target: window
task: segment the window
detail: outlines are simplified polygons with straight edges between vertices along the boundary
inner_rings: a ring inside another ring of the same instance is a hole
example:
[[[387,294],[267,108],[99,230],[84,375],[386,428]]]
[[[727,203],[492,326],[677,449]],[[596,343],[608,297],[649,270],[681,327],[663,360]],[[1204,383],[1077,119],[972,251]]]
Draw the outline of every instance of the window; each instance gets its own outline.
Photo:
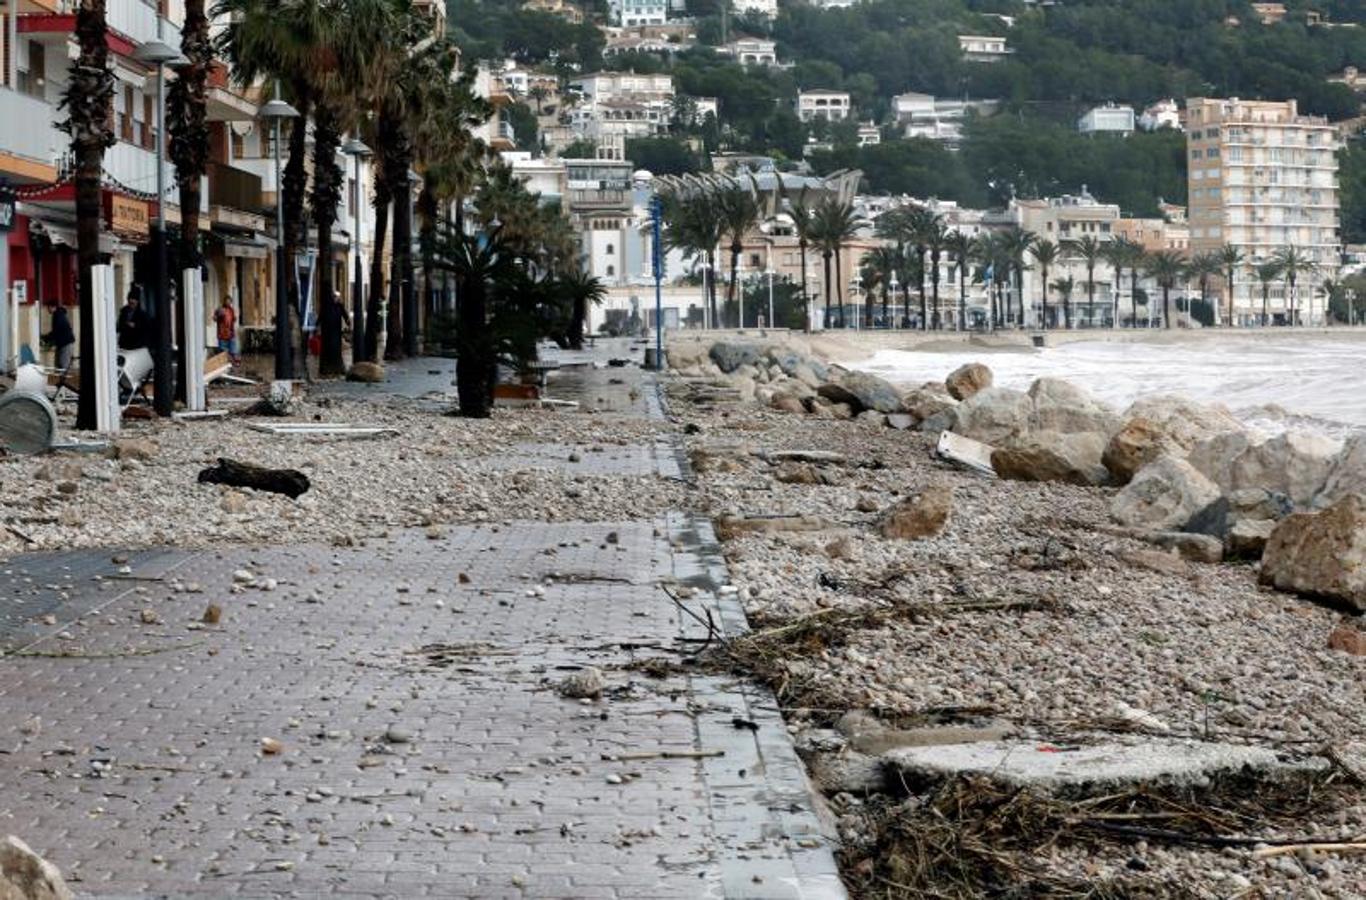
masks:
[[[613,255],[615,252],[613,244],[610,243],[606,245],[605,252],[609,255]]]
[[[610,264],[606,266],[606,275],[610,277],[615,276],[615,267]]]

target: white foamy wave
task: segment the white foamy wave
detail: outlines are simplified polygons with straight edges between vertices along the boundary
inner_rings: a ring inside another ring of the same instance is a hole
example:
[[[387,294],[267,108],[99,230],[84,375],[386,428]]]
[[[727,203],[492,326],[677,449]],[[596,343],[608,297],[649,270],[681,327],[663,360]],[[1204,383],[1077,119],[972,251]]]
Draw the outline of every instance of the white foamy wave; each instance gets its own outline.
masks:
[[[984,352],[972,349],[933,352],[884,350],[851,366],[907,386],[942,379],[957,366],[978,360],[992,367],[997,385],[1022,390],[1040,376],[1062,377],[1086,389],[1120,411],[1140,397],[1156,394],[1179,394],[1201,402],[1222,402],[1250,423],[1268,432],[1308,428],[1338,435],[1366,428],[1366,344],[1348,341],[1287,339],[1274,341],[1229,340],[1170,344],[1083,342],[1020,352]]]

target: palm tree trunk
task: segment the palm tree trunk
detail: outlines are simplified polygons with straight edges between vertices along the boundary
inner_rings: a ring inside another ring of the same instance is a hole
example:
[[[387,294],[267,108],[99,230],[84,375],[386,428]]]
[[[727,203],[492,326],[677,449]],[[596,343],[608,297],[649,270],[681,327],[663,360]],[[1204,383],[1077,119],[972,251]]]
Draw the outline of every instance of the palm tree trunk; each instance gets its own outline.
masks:
[[[925,284],[926,276],[925,251],[923,247],[916,247],[917,259],[918,289],[920,305],[920,330],[927,331],[929,327],[927,292]]]
[[[1227,271],[1227,276],[1226,285],[1228,292],[1228,300],[1227,305],[1228,313],[1226,327],[1234,327],[1234,282],[1235,270],[1231,266]]]
[[[940,254],[936,251],[931,254],[932,263],[931,268],[933,311],[933,324],[934,330],[942,330],[942,319],[940,307],[939,284],[940,262]]]
[[[1041,266],[1042,282],[1041,311],[1041,322],[1042,330],[1048,330],[1048,296],[1049,284],[1048,277],[1049,271],[1047,266]]]
[[[339,302],[334,302],[332,247],[332,230],[341,196],[342,173],[335,160],[341,141],[341,124],[334,108],[330,103],[318,103],[314,115],[314,172],[311,209],[318,236],[318,256],[313,272],[313,302],[321,332],[320,376],[336,376],[344,373],[345,367],[342,352],[342,308]]]
[[[799,242],[801,273],[801,293],[803,304],[804,316],[806,320],[806,329],[808,333],[813,329],[810,320],[810,303],[807,282],[807,242],[803,237]]]
[[[1269,283],[1264,282],[1262,288],[1263,307],[1262,326],[1266,328],[1269,324]]]
[[[831,323],[831,297],[830,293],[831,281],[831,252],[825,248],[822,252],[824,271],[824,282],[823,286],[825,309],[825,319],[823,325],[824,328],[829,328]]]
[[[730,248],[731,253],[730,280],[727,289],[727,298],[726,302],[728,307],[736,306],[737,327],[743,328],[743,322],[739,322],[739,310],[736,301],[738,262],[744,246],[738,241],[733,241]]]
[[[836,294],[840,308],[840,313],[839,322],[842,329],[846,324],[845,303],[843,292],[842,259],[842,248],[838,243],[834,251],[835,273],[835,284]]]
[[[378,361],[383,299],[386,295],[385,288],[383,259],[391,203],[388,188],[381,171],[377,168],[375,174],[375,194],[373,202],[375,225],[374,230],[369,282],[369,292],[366,318],[364,358],[368,361]]]
[[[1162,287],[1163,291],[1163,309],[1164,329],[1171,329],[1171,321],[1169,305],[1169,297],[1170,287],[1164,284]]]
[[[490,414],[493,387],[486,358],[488,347],[486,304],[486,285],[482,278],[457,273],[457,289],[461,297],[458,316],[457,341],[458,352],[456,377],[459,405],[462,416],[472,418],[487,418]]]
[[[888,285],[885,280],[882,285],[881,300],[882,298],[882,317],[884,327],[888,327],[889,323],[888,317],[889,315]]]
[[[168,130],[170,135],[169,153],[175,165],[181,216],[180,268],[200,268],[199,235],[201,180],[206,171],[209,148],[206,109],[207,78],[213,55],[204,0],[185,0],[181,50],[190,63],[180,68],[169,92]],[[187,339],[179,340],[176,397],[183,402],[187,400]],[[188,340],[202,342],[202,335],[191,335]],[[178,318],[182,328],[187,319],[183,312]],[[191,298],[184,296],[181,304],[188,304]]]
[[[86,375],[85,388],[79,392],[76,428],[92,431],[98,424],[95,383],[100,376],[95,367],[95,344],[93,267],[100,264],[100,227],[102,219],[101,184],[105,148],[113,144],[112,118],[113,77],[109,71],[105,0],[81,0],[76,16],[75,30],[79,48],[77,64],[73,66],[65,96],[69,117],[65,127],[71,137],[76,166],[75,177],[77,223],[78,284],[80,325],[79,342],[80,363]]]
[[[399,271],[394,281],[399,290],[399,301],[401,308],[402,353],[406,356],[416,356],[418,352],[418,337],[419,321],[415,288],[415,275],[412,253],[412,221],[413,197],[411,186],[407,181],[407,172],[411,162],[411,155],[403,158],[404,177],[401,184],[396,185],[394,211],[394,261]]]
[[[307,124],[311,111],[311,100],[306,85],[298,82],[292,84],[296,107],[300,115],[291,126],[289,146],[289,157],[283,172],[285,247],[285,271],[279,274],[285,281],[290,310],[291,334],[297,326],[297,335],[302,351],[295,363],[301,366],[304,377],[308,376],[307,343],[303,336],[300,306],[299,284],[294,275],[296,261],[301,249],[307,246],[307,236],[303,213],[307,187],[306,155]]]
[[[708,292],[711,311],[711,321],[713,330],[722,327],[719,317],[719,311],[717,299],[716,282],[717,269],[715,263],[716,256],[714,248],[709,248],[706,253],[710,275],[708,279]]]
[[[435,289],[435,263],[432,250],[439,216],[438,199],[433,188],[431,179],[424,179],[422,188],[418,196],[419,242],[423,275],[423,320],[430,323],[436,312]]]
[[[966,302],[967,286],[966,279],[968,272],[966,266],[960,265],[959,270],[960,293],[959,302],[958,331],[967,331],[966,308]]]
[[[1137,329],[1137,268],[1135,266],[1130,268],[1131,290],[1131,306],[1133,318],[1133,327]]]

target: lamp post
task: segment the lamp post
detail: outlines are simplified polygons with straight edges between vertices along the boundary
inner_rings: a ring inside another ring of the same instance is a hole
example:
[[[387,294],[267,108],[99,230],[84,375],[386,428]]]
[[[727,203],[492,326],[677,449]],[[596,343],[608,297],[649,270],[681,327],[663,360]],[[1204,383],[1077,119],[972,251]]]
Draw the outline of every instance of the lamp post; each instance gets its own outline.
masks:
[[[890,280],[888,286],[890,290],[892,297],[896,299],[899,286],[899,283],[896,271],[892,270],[890,273]],[[884,327],[890,328],[894,326],[894,322],[890,323],[884,322]],[[896,308],[894,303],[893,309]]]
[[[712,267],[709,262],[703,261],[702,266],[703,277],[702,286],[703,326],[705,331],[711,329],[714,325],[711,320],[711,313],[709,287],[712,276]]]
[[[174,394],[174,380],[172,376],[172,327],[170,301],[167,279],[167,257],[164,208],[165,200],[165,67],[189,62],[179,51],[161,41],[162,19],[157,17],[158,38],[141,45],[135,53],[135,59],[156,68],[156,194],[157,206],[153,236],[155,285],[151,293],[155,303],[156,333],[154,364],[154,408],[158,415],[169,416],[173,410]]]
[[[363,357],[365,345],[365,308],[363,296],[363,267],[361,257],[361,236],[363,209],[361,198],[361,165],[363,160],[372,154],[370,149],[357,138],[352,138],[342,148],[343,152],[354,160],[355,190],[354,204],[355,226],[353,231],[354,278],[352,303],[353,311],[352,334],[352,365]]]
[[[743,272],[744,266],[742,257],[736,260],[736,266],[734,272],[734,287],[738,303],[738,317],[737,326],[738,330],[743,330],[744,326],[744,293]]]
[[[283,203],[284,187],[282,181],[280,142],[282,120],[299,118],[298,111],[279,97],[280,89],[277,81],[276,97],[263,105],[259,111],[260,117],[272,123],[274,169],[276,188],[276,295],[275,350],[276,354],[275,377],[281,380],[291,379],[293,373],[289,323],[289,309],[285,270],[286,266]]]
[[[1345,291],[1345,296],[1348,302],[1349,310],[1348,325],[1351,326],[1355,324],[1354,303],[1357,295],[1355,289],[1349,288]]]
[[[861,318],[863,305],[861,301],[862,282],[860,276],[856,275],[850,281],[849,285],[851,289],[851,297],[854,301],[853,306],[853,326],[855,330],[861,329]]]

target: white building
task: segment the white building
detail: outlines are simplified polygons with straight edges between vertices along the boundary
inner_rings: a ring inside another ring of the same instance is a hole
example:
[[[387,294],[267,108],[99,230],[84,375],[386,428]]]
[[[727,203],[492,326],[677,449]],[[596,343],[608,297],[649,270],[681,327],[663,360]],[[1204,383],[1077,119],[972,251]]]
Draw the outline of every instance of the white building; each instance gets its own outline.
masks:
[[[668,0],[609,0],[609,13],[614,24],[622,26],[661,25],[667,21],[669,7]]]
[[[533,157],[529,151],[509,151],[502,154],[503,161],[511,166],[513,174],[524,183],[528,191],[539,194],[544,202],[562,202],[567,191],[567,170],[564,160],[545,157]]]
[[[1125,105],[1106,104],[1091,109],[1079,119],[1077,125],[1078,131],[1085,134],[1102,133],[1131,134],[1135,127],[1135,112],[1131,106]]]
[[[638,74],[631,72],[597,72],[583,75],[570,80],[569,87],[581,94],[586,104],[595,104],[607,100],[628,97],[635,99],[671,99],[674,94],[673,78],[667,74]]]
[[[980,114],[989,115],[1000,106],[997,100],[966,100],[942,98],[919,92],[908,92],[892,97],[892,120],[901,127],[905,138],[922,138],[941,142],[956,147],[962,140],[962,122],[968,110],[974,110]]]
[[[758,38],[740,38],[716,49],[719,54],[730,56],[743,65],[773,66],[777,64],[776,47],[776,41]]]
[[[972,35],[958,35],[958,41],[965,60],[972,62],[997,62],[1008,58],[1014,51],[1008,47],[1006,38],[994,36]]]
[[[881,132],[877,125],[871,122],[859,124],[857,134],[857,138],[859,146],[867,146],[876,145],[881,143]]]
[[[768,19],[776,18],[778,11],[777,0],[732,0],[732,10],[736,16],[752,14]]]
[[[1183,127],[1181,111],[1177,102],[1171,98],[1158,101],[1145,108],[1137,120],[1138,127],[1147,131],[1154,131],[1164,128],[1179,129]]]
[[[842,121],[850,115],[851,109],[850,95],[846,92],[820,89],[799,92],[797,100],[797,113],[800,120],[806,122],[821,118],[831,121]]]
[[[1113,241],[1122,215],[1119,206],[1096,201],[1083,187],[1081,194],[1034,200],[1013,201],[1008,213],[1016,225],[1062,247],[1061,258],[1048,271],[1048,314],[1051,327],[1062,327],[1064,320],[1061,298],[1055,286],[1058,281],[1069,278],[1073,280],[1074,290],[1069,303],[1073,325],[1105,325],[1111,320],[1115,295],[1112,284],[1113,270],[1108,264],[1099,264],[1094,273],[1093,302],[1088,305],[1086,293],[1087,273],[1083,260],[1069,249],[1070,242],[1089,237],[1101,242]],[[1027,325],[1038,327],[1043,315],[1043,272],[1033,259],[1026,259],[1031,268],[1024,272],[1023,294]],[[1127,302],[1121,306],[1121,316],[1128,316],[1130,307]],[[1127,275],[1123,289],[1127,298],[1128,282]],[[1018,298],[1013,301],[1018,309]]]

